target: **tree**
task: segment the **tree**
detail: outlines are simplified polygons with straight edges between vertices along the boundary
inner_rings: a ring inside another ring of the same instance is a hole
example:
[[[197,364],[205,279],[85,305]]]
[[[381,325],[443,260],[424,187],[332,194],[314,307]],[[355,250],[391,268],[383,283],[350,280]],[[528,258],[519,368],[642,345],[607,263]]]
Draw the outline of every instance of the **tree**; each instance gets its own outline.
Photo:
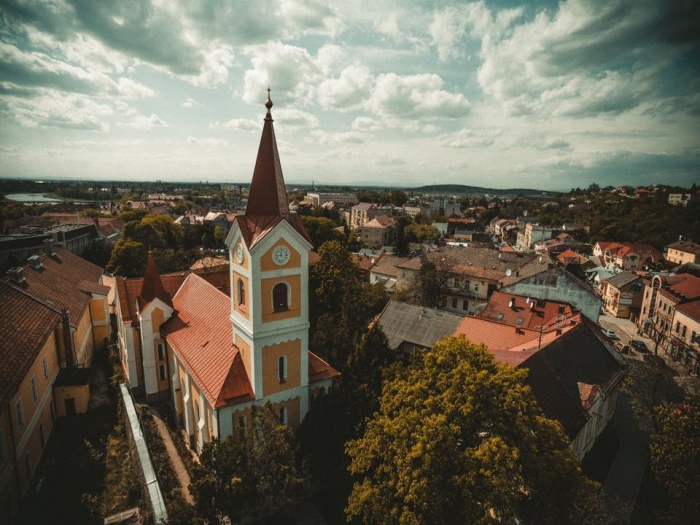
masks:
[[[115,245],[108,263],[105,269],[113,274],[126,277],[135,277],[144,275],[147,257],[147,251],[145,247],[142,243],[121,238]]]
[[[700,457],[700,397],[695,397],[686,401],[657,409],[658,429],[653,435],[649,450],[651,468],[657,480],[666,490],[671,501],[669,509],[664,513],[669,523],[689,524],[696,523],[700,512]]]
[[[401,225],[399,225],[397,231],[397,235],[395,243],[394,255],[401,257],[405,257],[408,256],[410,250],[408,240],[405,234],[404,227]]]
[[[324,217],[300,216],[303,223],[312,240],[313,246],[320,247],[327,241],[334,240],[342,240],[343,235],[336,230],[337,226],[331,219]]]
[[[397,207],[401,207],[408,201],[408,197],[404,191],[398,190],[392,190],[390,196],[390,201],[393,205]]]
[[[527,372],[496,361],[484,347],[472,345],[463,337],[448,337],[437,343],[433,350],[416,354],[408,368],[395,368],[394,376],[384,383],[379,410],[369,422],[363,436],[347,444],[347,452],[351,458],[350,471],[356,478],[346,511],[350,519],[356,518],[365,523],[433,523],[437,524],[514,522],[517,518],[521,523],[562,523],[567,521],[577,495],[596,486],[582,477],[560,424],[544,418],[530,390],[523,382]]]
[[[278,522],[281,517],[289,516],[302,501],[302,486],[306,479],[297,464],[293,444],[293,435],[290,428],[279,423],[270,403],[262,407],[252,406],[250,420],[245,428],[240,428],[237,437],[229,437],[222,441],[214,440],[204,445],[198,464],[194,465],[189,489],[194,499],[198,515],[209,523],[240,523],[245,518],[253,517],[257,522]]]

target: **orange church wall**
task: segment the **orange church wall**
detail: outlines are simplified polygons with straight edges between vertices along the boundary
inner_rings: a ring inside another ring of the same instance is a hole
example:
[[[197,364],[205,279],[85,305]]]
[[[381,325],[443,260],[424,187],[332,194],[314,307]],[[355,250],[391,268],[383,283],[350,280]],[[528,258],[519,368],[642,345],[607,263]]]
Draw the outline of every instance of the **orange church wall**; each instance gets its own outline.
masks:
[[[291,275],[283,277],[263,279],[261,281],[261,301],[262,319],[263,323],[282,320],[297,317],[301,315],[301,275]],[[290,294],[289,309],[284,311],[276,312],[274,310],[272,291],[275,285],[281,282],[286,283],[290,288]]]
[[[295,340],[264,347],[262,351],[263,357],[263,396],[268,396],[300,386],[301,380],[301,341],[297,339]],[[285,356],[287,360],[287,377],[284,382],[280,382],[278,375],[278,357]]]
[[[232,274],[232,290],[234,307],[239,314],[249,320],[250,316],[249,312],[250,308],[250,287],[248,278],[234,271]],[[241,279],[243,282],[245,295],[243,304],[240,304],[240,299],[238,291],[238,279]]]
[[[297,397],[283,402],[277,403],[273,405],[275,412],[279,413],[280,408],[285,407],[287,408],[287,425],[295,429],[301,424],[301,409],[300,398]]]
[[[246,372],[248,377],[252,377],[251,358],[252,353],[250,347],[241,337],[237,337],[235,343],[238,348],[239,348]]]
[[[269,271],[273,271],[281,269],[298,268],[301,266],[301,255],[297,251],[293,249],[291,245],[282,239],[280,239],[272,248],[262,255],[260,262],[261,270],[264,272]],[[275,248],[282,245],[287,247],[290,252],[290,258],[286,265],[280,266],[275,263],[272,258],[272,254]]]

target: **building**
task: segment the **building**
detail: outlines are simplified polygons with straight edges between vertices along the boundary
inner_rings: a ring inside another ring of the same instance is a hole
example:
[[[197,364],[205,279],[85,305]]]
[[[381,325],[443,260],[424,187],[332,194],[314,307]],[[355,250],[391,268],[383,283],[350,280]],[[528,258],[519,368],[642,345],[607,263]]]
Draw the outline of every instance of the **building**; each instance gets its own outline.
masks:
[[[231,293],[226,295],[206,281],[207,273],[160,277],[151,258],[143,279],[118,281],[120,316],[120,344],[130,387],[150,400],[169,399],[193,449],[199,453],[204,444],[214,438],[226,439],[240,425],[245,425],[253,405],[272,404],[282,422],[296,428],[307,413],[311,397],[321,389],[329,388],[338,372],[308,350],[308,267],[312,245],[300,218],[289,210],[270,109],[273,104],[268,97],[266,115],[245,214],[236,216],[226,239],[229,252]]]
[[[473,343],[484,344],[497,360],[528,371],[526,382],[546,417],[560,422],[571,441],[571,448],[577,459],[582,460],[614,415],[618,389],[624,376],[623,363],[595,325],[565,304],[535,306],[529,325],[540,321],[544,323],[531,328],[525,327],[533,299],[511,297],[506,304],[502,295],[495,296],[499,304],[486,308],[497,318],[465,317],[454,335],[463,335]],[[519,305],[513,314],[513,305]],[[544,314],[541,319],[537,312]]]
[[[553,233],[553,229],[549,227],[535,223],[528,222],[523,229],[518,232],[517,236],[516,249],[522,252],[526,252],[534,249],[534,244],[539,241],[552,238]]]
[[[601,294],[603,301],[604,307],[612,316],[620,318],[629,318],[634,322],[638,316],[641,308],[642,302],[643,283],[642,278],[631,272],[623,271],[608,278],[601,282]]]
[[[637,270],[641,270],[648,265],[660,262],[662,259],[662,253],[651,245],[642,243],[628,243],[606,242],[601,241],[595,244],[593,251],[593,255],[601,258],[601,261],[607,266],[616,266],[621,269],[630,271]]]
[[[390,293],[396,292],[397,282],[398,266],[407,261],[407,257],[401,257],[386,253],[382,253],[374,260],[369,269],[369,280],[370,284],[381,282]]]
[[[550,267],[552,261],[546,256],[537,256],[533,254],[511,253],[504,253],[488,248],[447,246],[418,257],[411,258],[397,266],[397,290],[408,290],[419,277],[421,267],[428,262],[435,265],[437,277],[440,282],[440,307],[451,312],[475,314],[483,308],[493,291],[544,271]]]
[[[670,355],[676,362],[680,363],[692,374],[700,378],[700,300],[694,301],[676,306],[670,336]]]
[[[391,218],[387,216],[378,216],[364,224],[359,228],[360,238],[364,245],[373,248],[378,248],[382,246],[391,244],[396,236],[397,227],[395,221]]]
[[[95,348],[103,348],[110,331],[108,301],[109,287],[102,285],[102,269],[58,247],[49,253],[33,256],[26,266],[12,268],[7,279],[0,281],[0,362],[0,495],[0,522],[9,524],[18,509],[20,500],[31,485],[56,417],[87,411],[89,398],[88,376]]]
[[[315,207],[323,206],[324,204],[331,203],[335,204],[337,206],[343,207],[355,204],[357,202],[357,198],[355,194],[325,193],[309,192],[304,196],[304,201],[309,203]]]
[[[644,294],[641,313],[637,324],[639,328],[656,343],[655,351],[661,350],[667,353],[674,350],[671,348],[675,323],[680,323],[680,319],[676,320],[676,311],[680,306],[700,301],[700,279],[690,274],[680,274],[665,276],[655,275],[649,280],[645,281]],[[684,339],[683,334],[679,339]]]
[[[687,264],[695,264],[700,263],[700,244],[689,241],[685,241],[679,240],[678,242],[668,245],[666,260],[671,263],[680,265]]]
[[[675,206],[680,205],[686,206],[693,198],[693,194],[687,193],[669,193],[668,198],[668,203]]]

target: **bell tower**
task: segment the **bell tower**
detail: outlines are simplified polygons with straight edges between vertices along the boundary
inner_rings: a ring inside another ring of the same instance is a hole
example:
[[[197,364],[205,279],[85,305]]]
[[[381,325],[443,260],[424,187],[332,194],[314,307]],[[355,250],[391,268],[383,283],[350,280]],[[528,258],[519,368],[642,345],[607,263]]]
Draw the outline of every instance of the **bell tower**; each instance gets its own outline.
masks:
[[[268,87],[267,109],[245,214],[237,216],[226,240],[229,251],[231,287],[231,321],[233,329],[233,343],[239,350],[257,402],[271,401],[279,409],[280,419],[292,425],[298,424],[308,409],[309,362],[308,343],[309,316],[308,307],[308,269],[311,241],[298,215],[290,212],[275,136],[271,111],[273,105]]]

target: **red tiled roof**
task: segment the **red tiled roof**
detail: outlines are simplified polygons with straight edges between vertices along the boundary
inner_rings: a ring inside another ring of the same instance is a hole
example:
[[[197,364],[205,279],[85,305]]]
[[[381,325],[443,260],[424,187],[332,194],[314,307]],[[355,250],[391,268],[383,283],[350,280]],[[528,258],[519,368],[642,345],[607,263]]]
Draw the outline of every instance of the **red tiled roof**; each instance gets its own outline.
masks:
[[[471,341],[476,344],[483,344],[490,350],[503,350],[518,351],[524,348],[531,348],[533,344],[536,344],[540,334],[539,331],[526,328],[518,328],[487,319],[468,316],[462,320],[454,335],[462,334]]]
[[[533,299],[506,293],[496,290],[492,294],[486,307],[482,313],[481,317],[499,321],[504,324],[534,329],[545,326],[544,330],[554,327],[562,314],[567,321],[575,314],[573,308],[566,303]],[[517,324],[519,318],[521,323]]]
[[[0,408],[4,406],[17,391],[43,346],[51,335],[61,319],[60,313],[54,309],[32,297],[27,293],[4,282],[0,281],[0,316],[3,320],[0,324],[0,389]]]
[[[93,282],[86,280],[82,280],[78,285],[78,289],[84,292],[93,294],[100,295],[108,296],[111,290],[110,287],[99,283]]]
[[[334,369],[333,367],[310,351],[309,350],[308,355],[309,370],[308,371],[309,383],[317,382],[322,380],[339,376],[339,372]]]
[[[142,283],[142,288],[138,297],[139,304],[141,311],[152,301],[157,298],[166,304],[172,306],[171,295],[166,292],[162,282],[154,260],[152,254],[149,252],[144,277]]]
[[[251,248],[261,240],[277,226],[283,219],[282,217],[268,216],[254,216],[246,214],[237,216],[234,222],[238,224],[247,247]],[[300,233],[309,244],[313,243],[301,220],[297,214],[290,214],[289,217],[285,217],[295,230]]]
[[[678,312],[680,312],[697,321],[700,321],[700,300],[696,300],[688,303],[677,305],[675,309]]]
[[[694,276],[690,274],[679,274],[677,275],[669,276],[662,278],[663,286],[660,291],[664,295],[676,301],[684,301],[693,300],[700,297],[700,278]]]
[[[102,272],[101,268],[61,248],[55,248],[53,257],[46,254],[39,256],[43,267],[38,270],[28,265],[23,266],[24,284],[9,283],[21,289],[45,304],[52,306],[58,310],[67,309],[69,313],[69,321],[72,327],[77,327],[89,305],[91,294],[80,290],[80,283],[86,281],[97,284],[101,282]]]
[[[161,332],[205,395],[212,407],[217,407],[253,399],[252,388],[240,358],[238,348],[233,345],[232,330],[230,319],[230,300],[199,276],[191,273],[173,299],[173,305],[177,313],[163,325]]]
[[[122,318],[124,322],[130,322],[135,326],[139,324],[136,302],[143,285],[143,278],[130,278],[116,277],[117,295],[119,302]],[[172,297],[182,284],[186,277],[186,274],[177,273],[159,276],[166,292]]]

